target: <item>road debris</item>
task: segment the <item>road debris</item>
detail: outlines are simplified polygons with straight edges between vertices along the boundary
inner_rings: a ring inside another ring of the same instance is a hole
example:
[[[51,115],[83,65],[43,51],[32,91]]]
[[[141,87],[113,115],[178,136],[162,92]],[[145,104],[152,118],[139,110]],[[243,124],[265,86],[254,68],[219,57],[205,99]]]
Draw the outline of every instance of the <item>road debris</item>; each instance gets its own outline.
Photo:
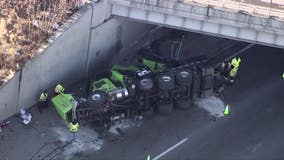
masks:
[[[26,110],[22,108],[21,110],[20,108],[20,117],[22,118],[22,122],[26,125],[27,125],[31,122],[32,118],[32,115],[26,111]]]
[[[141,119],[142,121],[143,116],[136,116],[138,117],[133,119],[135,120],[131,119],[128,119],[122,120],[115,122],[115,123],[108,131],[111,133],[119,135],[118,134],[124,135],[124,130],[132,127],[140,127],[142,124]],[[142,119],[137,118],[140,117]]]
[[[222,100],[214,96],[212,96],[210,97],[196,101],[195,103],[201,108],[205,109],[207,111],[212,115],[216,117],[222,117],[224,116],[223,113],[225,106]]]
[[[98,138],[98,133],[91,129],[86,127],[82,127],[77,133],[76,137],[76,141],[67,146],[66,147],[63,152],[59,155],[58,155],[57,159],[63,159],[67,160],[73,157],[74,154],[82,152],[92,151],[96,151],[100,150],[103,144],[103,140]],[[63,127],[59,127],[53,128],[53,130],[58,137],[58,141],[59,140],[63,143],[67,140],[69,131],[68,130],[65,126],[61,126]]]
[[[0,122],[0,132],[2,132],[2,128],[6,127],[12,122],[10,121],[2,121],[4,122]]]

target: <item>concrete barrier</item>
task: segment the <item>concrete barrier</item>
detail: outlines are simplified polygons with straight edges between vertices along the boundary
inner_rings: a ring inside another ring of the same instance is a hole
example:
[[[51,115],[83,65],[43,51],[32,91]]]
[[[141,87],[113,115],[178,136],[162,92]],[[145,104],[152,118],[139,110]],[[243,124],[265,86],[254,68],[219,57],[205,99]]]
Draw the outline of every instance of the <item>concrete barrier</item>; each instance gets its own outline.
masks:
[[[17,104],[18,98],[19,80],[20,73],[16,73],[14,76],[8,83],[1,87],[0,92],[0,120],[2,120],[16,113]]]

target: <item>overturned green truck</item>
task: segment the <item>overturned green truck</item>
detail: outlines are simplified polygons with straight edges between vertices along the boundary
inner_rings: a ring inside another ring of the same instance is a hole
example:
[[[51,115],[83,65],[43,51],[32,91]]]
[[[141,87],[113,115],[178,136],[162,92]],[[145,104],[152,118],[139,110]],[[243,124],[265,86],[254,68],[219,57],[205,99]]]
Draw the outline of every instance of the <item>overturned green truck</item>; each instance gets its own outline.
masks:
[[[114,121],[135,116],[140,115],[146,112],[158,112],[164,114],[170,114],[174,108],[186,109],[189,108],[194,100],[207,97],[213,94],[214,76],[214,69],[207,65],[206,57],[201,56],[199,57],[195,57],[181,61],[175,61],[163,59],[139,57],[137,64],[130,66],[113,66],[109,73],[109,76],[103,77],[93,82],[90,87],[90,94],[84,102],[80,102],[79,99],[69,94],[61,93],[52,98],[52,102],[59,114],[67,123],[76,118],[80,123],[95,122],[99,125],[105,128],[109,128],[113,123]],[[79,102],[78,105],[73,102]]]

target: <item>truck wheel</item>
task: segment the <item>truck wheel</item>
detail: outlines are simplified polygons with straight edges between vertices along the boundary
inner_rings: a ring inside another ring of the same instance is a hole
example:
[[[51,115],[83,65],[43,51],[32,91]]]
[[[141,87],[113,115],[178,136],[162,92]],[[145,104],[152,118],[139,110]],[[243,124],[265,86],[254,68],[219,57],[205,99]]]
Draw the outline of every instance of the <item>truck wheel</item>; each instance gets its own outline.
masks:
[[[190,108],[192,106],[192,102],[191,99],[187,98],[183,98],[175,100],[175,107],[182,110],[186,110]]]
[[[167,91],[170,90],[174,89],[174,80],[172,76],[168,74],[161,74],[158,79],[158,85],[159,89]]]
[[[172,113],[173,109],[173,103],[169,102],[170,103],[163,102],[165,103],[162,102],[160,102],[157,104],[159,113],[163,115],[167,115],[171,113]]]
[[[140,80],[139,83],[139,89],[144,91],[148,91],[152,89],[153,87],[153,80],[151,79],[145,79],[147,78]]]
[[[106,104],[106,103],[108,99],[107,97],[108,97],[106,92],[98,90],[94,91],[89,97],[89,104],[92,106],[100,106]]]
[[[176,79],[177,79],[177,83],[181,85],[190,85],[192,80],[192,78],[191,71],[189,70],[184,69],[186,70],[181,70],[177,72]]]

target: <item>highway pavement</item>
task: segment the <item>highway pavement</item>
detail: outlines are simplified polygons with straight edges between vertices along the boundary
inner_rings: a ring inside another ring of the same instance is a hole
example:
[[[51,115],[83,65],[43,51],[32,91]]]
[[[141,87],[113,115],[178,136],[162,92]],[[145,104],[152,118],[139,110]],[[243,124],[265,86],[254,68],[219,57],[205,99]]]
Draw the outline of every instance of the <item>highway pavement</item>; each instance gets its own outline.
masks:
[[[136,126],[126,130],[123,135],[119,135],[115,138],[106,136],[104,140],[104,145],[100,151],[79,153],[75,155],[72,159],[76,160],[93,159],[106,160],[110,159],[123,160],[146,160],[147,155],[151,155],[151,158],[155,160],[223,160],[269,160],[267,159],[279,160],[284,159],[284,154],[283,150],[284,146],[284,101],[283,97],[284,87],[284,80],[281,76],[284,71],[284,50],[261,46],[254,46],[241,55],[242,60],[238,78],[233,86],[227,88],[225,92],[224,103],[229,104],[231,109],[231,115],[228,117],[215,117],[203,109],[193,105],[188,111],[176,110],[170,115],[145,115],[141,127]]]

